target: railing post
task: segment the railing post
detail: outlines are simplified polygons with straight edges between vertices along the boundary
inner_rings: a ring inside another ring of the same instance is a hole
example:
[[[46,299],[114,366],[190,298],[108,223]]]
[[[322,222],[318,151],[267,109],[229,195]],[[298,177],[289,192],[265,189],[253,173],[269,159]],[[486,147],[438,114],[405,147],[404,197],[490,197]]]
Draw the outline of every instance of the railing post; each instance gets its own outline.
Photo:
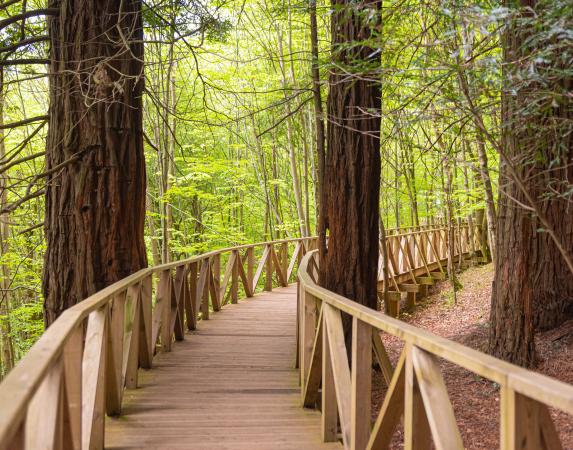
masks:
[[[351,450],[365,450],[367,446],[369,438],[371,425],[371,383],[372,379],[371,375],[372,371],[372,333],[370,325],[353,317],[352,328],[353,332],[352,339],[351,389]]]
[[[63,431],[70,434],[69,439],[72,445],[72,450],[81,450],[82,408],[82,357],[84,341],[84,328],[82,324],[73,331],[68,338],[64,346],[63,356],[65,388],[67,404],[63,408],[68,408],[67,421],[68,419],[67,428]]]
[[[321,415],[321,429],[323,442],[334,442],[338,440],[338,408],[336,396],[334,377],[331,360],[330,349],[327,330],[326,318],[323,314],[322,321],[323,330],[322,333],[322,380],[321,403],[322,414]]]
[[[171,326],[171,303],[172,283],[170,270],[161,271],[160,282],[158,289],[158,300],[155,307],[161,307],[161,349],[163,352],[167,352],[171,351],[171,343],[172,339]]]
[[[301,356],[300,364],[302,393],[305,389],[305,381],[307,377],[310,365],[316,328],[317,318],[316,300],[313,296],[305,291],[304,287],[302,287],[300,292],[301,300]]]
[[[140,296],[139,301],[140,313],[139,332],[139,346],[138,344],[139,363],[140,367],[147,369],[151,369],[155,343],[152,340],[152,291],[153,275],[151,274],[143,279],[140,286]]]

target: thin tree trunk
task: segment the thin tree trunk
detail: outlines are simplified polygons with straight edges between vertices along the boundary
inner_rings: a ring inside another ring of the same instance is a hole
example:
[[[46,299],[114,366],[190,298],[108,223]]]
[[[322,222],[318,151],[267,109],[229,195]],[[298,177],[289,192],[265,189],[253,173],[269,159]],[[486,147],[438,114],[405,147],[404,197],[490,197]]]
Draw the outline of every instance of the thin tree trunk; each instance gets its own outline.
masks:
[[[286,126],[287,130],[287,145],[289,149],[289,155],[291,178],[292,178],[293,192],[298,220],[300,234],[304,237],[308,235],[303,207],[300,180],[298,174],[296,153],[293,140],[292,113],[290,106],[290,102],[285,101]],[[282,41],[282,31],[277,27],[277,35],[279,50],[279,64],[281,72],[281,77],[285,100],[287,97],[287,91],[288,85]]]
[[[2,263],[0,267],[0,287],[2,290],[0,297],[0,343],[1,349],[0,358],[0,381],[14,366],[15,361],[14,348],[11,330],[11,308],[9,292],[11,281],[10,268],[8,264]],[[4,77],[4,69],[0,66],[0,160],[4,160],[6,152],[5,142],[4,124],[4,106],[5,100]],[[9,237],[10,229],[9,225],[10,219],[9,214],[4,214],[0,216],[0,257],[6,255],[9,250]],[[7,173],[0,174],[0,208],[3,209],[7,206],[7,183],[8,185]]]
[[[313,90],[313,101],[315,120],[316,148],[317,156],[317,169],[318,175],[317,198],[320,202],[322,186],[324,177],[325,155],[325,137],[324,116],[321,91],[321,86],[319,64],[319,59],[318,36],[316,10],[316,0],[309,0],[310,28],[311,51],[312,59],[311,73]],[[319,212],[320,208],[318,203],[316,207]]]

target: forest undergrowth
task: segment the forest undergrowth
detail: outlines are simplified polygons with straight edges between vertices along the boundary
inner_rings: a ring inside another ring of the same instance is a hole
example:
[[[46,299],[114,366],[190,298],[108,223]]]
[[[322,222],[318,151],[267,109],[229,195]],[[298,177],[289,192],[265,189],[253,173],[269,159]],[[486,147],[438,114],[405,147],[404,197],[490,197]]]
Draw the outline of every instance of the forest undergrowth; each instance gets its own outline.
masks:
[[[488,265],[471,268],[458,275],[462,288],[454,296],[450,281],[441,282],[433,287],[429,296],[420,303],[412,313],[402,313],[401,319],[411,324],[480,351],[487,352],[493,274],[493,265]],[[465,447],[469,450],[487,450],[499,447],[499,385],[442,360],[441,367]],[[573,383],[573,319],[554,330],[536,335],[537,361],[535,371],[568,383]],[[573,421],[570,415],[552,409],[551,414],[559,432],[564,449],[573,449]],[[377,417],[387,389],[381,372],[375,371],[373,379],[373,421]],[[402,341],[386,334],[383,339],[391,359],[395,364],[402,349]],[[391,449],[403,448],[403,434],[401,429],[394,436]]]

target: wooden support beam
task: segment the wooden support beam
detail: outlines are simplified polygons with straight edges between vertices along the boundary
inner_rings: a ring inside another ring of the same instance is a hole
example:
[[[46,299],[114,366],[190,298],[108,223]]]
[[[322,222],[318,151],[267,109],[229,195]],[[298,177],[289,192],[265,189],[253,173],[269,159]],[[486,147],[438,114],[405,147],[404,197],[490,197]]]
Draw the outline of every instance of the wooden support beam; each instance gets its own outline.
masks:
[[[404,410],[405,376],[405,364],[406,352],[403,350],[395,369],[380,411],[375,423],[366,449],[375,450],[388,449],[397,426],[403,414]]]
[[[262,272],[266,266],[267,260],[269,259],[270,253],[270,247],[269,245],[265,245],[265,247],[257,268],[257,269],[253,278],[253,287],[252,291],[255,292],[259,280],[262,273]]]
[[[234,255],[234,262],[232,267],[231,278],[231,289],[230,291],[231,303],[235,304],[238,303],[238,270],[240,262],[240,256],[238,250],[233,250],[231,255]]]
[[[412,357],[412,344],[406,343],[405,348],[406,353],[405,372],[404,424],[404,450],[431,450],[431,432],[420,391],[414,371]]]
[[[321,402],[322,413],[321,416],[321,432],[323,442],[334,442],[338,440],[338,409],[336,392],[330,347],[328,340],[328,336],[325,330],[327,327],[326,318],[323,314],[322,321],[322,353],[322,379]]]
[[[122,381],[121,385],[129,389],[133,389],[137,388],[140,350],[140,345],[146,347],[146,343],[141,341],[140,331],[142,327],[141,321],[142,317],[141,308],[141,285],[133,285],[128,288],[126,300],[126,322],[127,326],[124,335],[124,340],[122,362]]]
[[[152,323],[152,290],[153,276],[150,274],[141,281],[140,290],[140,312],[139,345],[139,363],[140,367],[151,370],[155,344],[153,340]]]
[[[273,255],[275,255],[274,251],[273,244],[268,244],[267,247],[268,251],[266,260],[265,269],[265,282],[264,291],[268,291],[268,292],[272,291],[273,287],[273,281],[272,277],[273,273]]]
[[[126,292],[122,292],[115,295],[109,309],[110,316],[107,337],[107,347],[106,380],[106,406],[107,414],[111,416],[116,416],[120,414],[123,389],[123,379],[122,375],[123,361],[124,332],[125,316]]]
[[[563,450],[557,431],[553,422],[547,406],[514,391],[506,385],[501,388],[500,409],[501,420],[500,424],[501,444],[500,449],[505,450]]]
[[[372,330],[369,324],[361,321],[356,317],[353,317],[352,327],[352,350],[351,379],[350,446],[351,450],[365,450],[369,439],[371,422],[372,349]]]
[[[82,360],[84,341],[84,327],[83,324],[74,329],[68,338],[64,346],[63,355],[63,362],[65,394],[65,400],[64,408],[68,408],[64,415],[66,423],[64,423],[64,434],[69,434],[70,449],[75,450],[81,450],[81,440],[82,394]]]
[[[25,433],[25,439],[26,449],[56,449],[61,447],[63,439],[63,427],[62,382],[63,366],[60,357],[52,366],[41,384],[29,405],[26,422]]]
[[[103,308],[89,313],[82,366],[83,379],[82,390],[82,449],[93,450],[101,450],[104,446],[105,402],[105,370],[107,346],[106,336],[107,332],[108,303]]]
[[[196,329],[197,317],[197,301],[198,289],[197,285],[198,281],[198,262],[194,262],[188,265],[189,291],[189,295],[187,300],[185,309],[186,313],[187,328],[191,331]]]
[[[416,347],[412,347],[412,361],[418,387],[421,394],[426,415],[432,435],[436,450],[463,450],[464,448],[460,433],[455,418],[453,409],[449,399],[446,387],[442,377],[437,358],[427,352]]]
[[[326,318],[326,330],[322,331],[327,332],[331,363],[333,373],[340,423],[345,447],[350,448],[351,444],[352,427],[351,422],[351,378],[342,324],[341,311],[328,304],[323,304],[323,313]]]
[[[390,385],[393,376],[394,370],[391,362],[381,338],[380,333],[376,328],[372,328],[372,345],[380,368],[386,381],[387,385]]]
[[[309,363],[308,374],[302,387],[303,399],[303,406],[309,408],[315,407],[317,402],[321,380],[322,361],[323,341],[323,318],[322,307],[319,314],[317,329],[315,336],[311,355]]]

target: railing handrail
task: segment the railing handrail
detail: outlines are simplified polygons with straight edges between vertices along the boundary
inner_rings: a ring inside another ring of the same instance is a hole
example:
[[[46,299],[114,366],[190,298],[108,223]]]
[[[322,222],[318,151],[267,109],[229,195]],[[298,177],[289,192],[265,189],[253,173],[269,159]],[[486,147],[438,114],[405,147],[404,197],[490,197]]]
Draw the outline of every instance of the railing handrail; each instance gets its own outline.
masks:
[[[409,324],[369,308],[319,286],[310,274],[315,271],[317,251],[306,252],[299,266],[298,278],[299,282],[299,310],[303,316],[312,308],[311,303],[316,301],[316,308],[321,309],[325,303],[340,312],[345,313],[377,330],[382,331],[398,338],[407,344],[416,347],[476,374],[499,384],[506,401],[512,401],[507,399],[506,392],[514,392],[545,405],[573,414],[573,386],[542,374],[531,371],[509,363]],[[310,365],[309,356],[303,354],[300,359],[307,359],[305,366],[301,366],[301,386],[304,398],[305,385]],[[299,348],[305,351],[304,332],[301,330]],[[502,432],[507,434],[501,438],[505,440],[512,431],[506,428],[502,419]],[[301,327],[305,327],[304,321],[309,319],[303,317]],[[314,320],[319,316],[318,312],[314,312]],[[315,346],[320,344],[315,340]],[[502,448],[507,448],[502,442]],[[307,349],[309,340],[307,335]],[[315,330],[321,325],[317,324]]]

